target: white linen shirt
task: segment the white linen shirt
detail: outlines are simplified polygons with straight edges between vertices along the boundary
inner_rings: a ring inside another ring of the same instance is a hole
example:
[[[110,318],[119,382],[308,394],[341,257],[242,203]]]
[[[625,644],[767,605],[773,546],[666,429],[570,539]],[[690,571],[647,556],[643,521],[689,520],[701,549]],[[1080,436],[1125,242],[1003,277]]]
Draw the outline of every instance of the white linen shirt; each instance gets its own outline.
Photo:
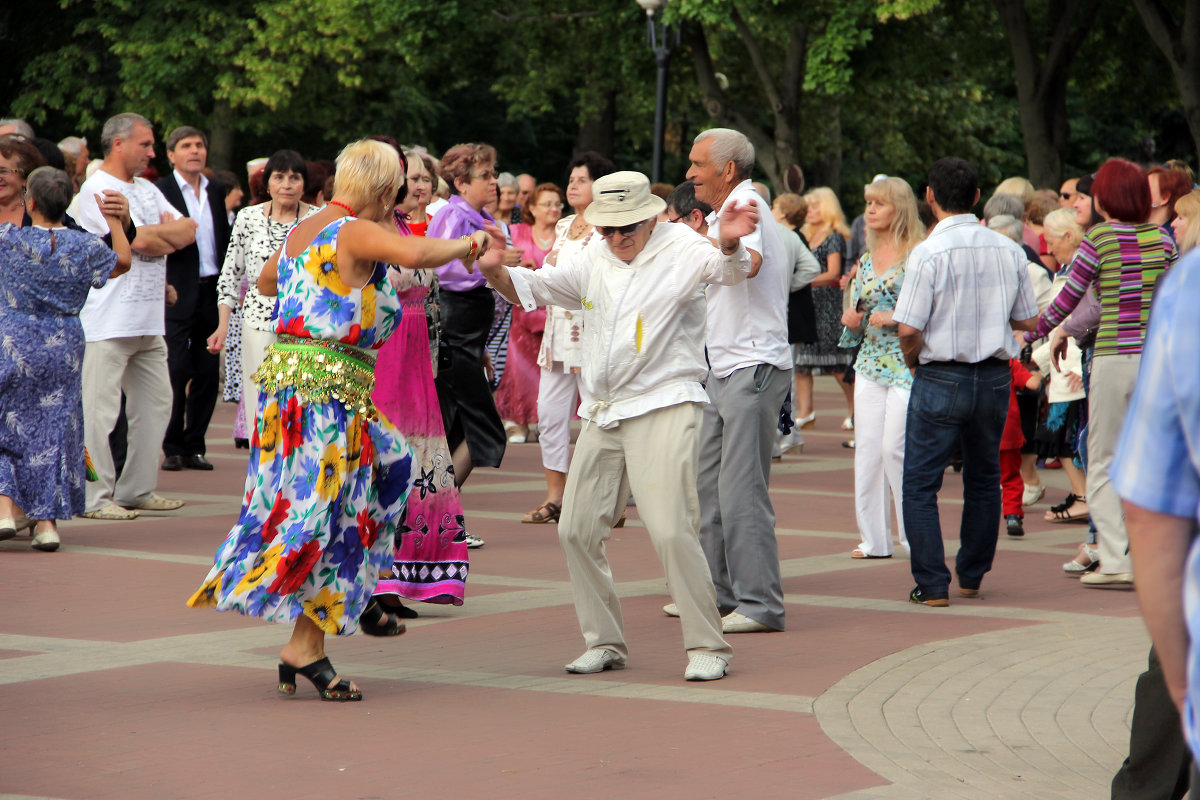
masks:
[[[981,225],[973,214],[959,214],[941,220],[926,239],[913,249],[906,264],[904,281],[892,319],[923,332],[919,363],[946,361],[976,363],[992,358],[1015,359],[1021,351],[1013,336],[1010,320],[1032,319],[1039,314],[1023,249],[1010,239]]]
[[[760,219],[754,234],[742,238],[741,243],[745,248],[758,252],[762,259],[761,267],[753,279],[734,285],[713,285],[708,288],[707,350],[712,372],[717,378],[725,378],[738,369],[764,363],[783,369],[792,369],[791,351],[787,335],[787,305],[794,263],[782,238],[783,229],[773,217],[770,208],[747,179],[734,188],[723,204],[722,209],[737,201],[742,206],[752,203],[757,207]],[[709,236],[719,240],[719,209],[709,216]]]
[[[199,254],[199,274],[201,278],[219,275],[219,268],[216,262],[216,246],[212,212],[209,202],[208,193],[209,179],[201,173],[199,196],[178,170],[173,170],[173,175],[182,195],[190,217],[197,223],[196,242]]]
[[[707,239],[683,225],[657,223],[643,250],[628,265],[613,254],[606,241],[601,245],[561,254],[557,264],[536,271],[513,267],[507,268],[522,306],[527,311],[546,304],[583,310],[584,324],[579,416],[603,428],[615,428],[621,421],[684,402],[708,403],[702,383],[707,373],[704,355],[706,305],[705,284],[732,285],[745,280],[751,268],[750,255],[744,246],[727,257]]]

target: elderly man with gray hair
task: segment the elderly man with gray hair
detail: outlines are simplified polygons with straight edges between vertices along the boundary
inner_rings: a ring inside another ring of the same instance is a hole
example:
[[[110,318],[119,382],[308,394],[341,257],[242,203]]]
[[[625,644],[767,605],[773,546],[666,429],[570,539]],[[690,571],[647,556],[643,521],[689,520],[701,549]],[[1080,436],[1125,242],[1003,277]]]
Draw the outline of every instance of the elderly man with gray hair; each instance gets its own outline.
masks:
[[[705,384],[710,403],[704,410],[700,459],[701,539],[715,586],[725,634],[783,630],[785,614],[773,507],[768,494],[770,462],[778,414],[790,384],[792,363],[787,333],[787,306],[792,268],[779,224],[748,178],[755,162],[754,147],[746,136],[732,129],[713,129],[697,135],[689,156],[691,163],[687,176],[694,184],[697,198],[713,206],[709,235],[721,237],[725,208],[753,204],[758,210],[758,225],[741,243],[749,250],[753,265],[748,282],[707,287],[707,347],[710,370]],[[668,606],[663,610],[671,616],[677,609]]]
[[[0,119],[0,135],[15,135],[30,139],[35,138],[35,132],[31,125],[23,119],[15,118],[10,118],[6,119]]]
[[[665,201],[651,194],[648,178],[637,172],[616,172],[597,179],[592,186],[593,201],[583,213],[597,234],[582,250],[561,258],[553,269],[483,268],[484,275],[503,296],[529,310],[546,303],[584,312],[584,333],[579,415],[585,420],[566,485],[558,532],[569,568],[577,614],[588,650],[565,668],[568,672],[584,674],[624,668],[627,656],[620,606],[604,546],[632,488],[640,514],[666,572],[670,591],[678,607],[689,664],[684,674],[686,680],[715,680],[724,677],[732,651],[723,638],[715,593],[698,537],[701,511],[696,482],[701,414],[707,398],[701,383],[706,373],[703,349],[706,308],[705,286],[739,284],[751,271],[751,255],[740,239],[754,233],[759,216],[754,205],[729,203],[721,213],[719,247],[687,226],[656,223]]]
[[[102,131],[103,165],[84,183],[72,206],[73,216],[83,228],[99,235],[109,230],[94,197],[110,190],[126,196],[137,231],[131,246],[134,260],[129,272],[90,292],[80,315],[86,341],[82,373],[85,442],[99,479],[87,485],[87,518],[126,521],[137,516],[138,510],[163,511],[178,509],[184,503],[156,495],[158,455],[169,419],[172,397],[165,340],[166,255],[195,242],[195,221],[181,216],[155,186],[139,176],[154,155],[154,132],[148,120],[137,113],[122,113],[107,120]],[[123,391],[127,400],[128,446],[126,464],[117,480],[108,439],[117,422]]]

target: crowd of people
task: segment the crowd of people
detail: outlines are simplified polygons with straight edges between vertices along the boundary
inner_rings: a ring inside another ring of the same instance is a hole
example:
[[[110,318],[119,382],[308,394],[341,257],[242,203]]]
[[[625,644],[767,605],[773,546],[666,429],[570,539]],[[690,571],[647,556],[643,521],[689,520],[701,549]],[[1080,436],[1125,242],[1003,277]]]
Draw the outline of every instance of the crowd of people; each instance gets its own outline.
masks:
[[[1116,157],[1052,192],[1011,177],[983,202],[977,168],[957,157],[936,161],[921,187],[882,173],[862,190],[863,213],[849,223],[831,187],[775,196],[752,180],[756,152],[746,135],[718,127],[695,137],[684,182],[659,186],[593,152],[575,156],[559,183],[499,171],[500,155],[487,143],[456,144],[440,156],[382,135],[347,144],[334,163],[308,161],[289,148],[248,164],[246,179],[208,169],[206,133],[183,125],[164,138],[169,175],[153,174],[156,132],[147,118],[126,112],[106,121],[95,161],[79,136],[47,144],[21,121],[0,121],[0,327],[11,346],[0,358],[3,412],[0,416],[0,540],[30,528],[37,549],[58,548],[57,519],[123,520],[184,505],[156,492],[158,470],[212,470],[205,443],[217,399],[240,403],[233,438],[249,452],[243,509],[190,602],[293,625],[280,659],[280,691],[293,693],[300,674],[328,700],[360,700],[360,689],[336,673],[324,651],[326,635],[400,635],[418,603],[463,603],[471,550],[485,544],[469,527],[459,492],[476,467],[500,467],[507,446],[537,442],[547,491],[521,522],[557,525],[586,649],[565,670],[583,674],[624,667],[630,653],[604,544],[633,501],[663,564],[672,601],[663,612],[680,618],[689,680],[722,679],[733,656],[726,634],[783,631],[786,616],[769,481],[773,461],[803,447],[803,431],[835,418],[854,452],[855,559],[890,559],[898,546],[908,553],[915,585],[907,600],[935,608],[979,593],[1001,535],[1023,537],[1026,511],[1042,503],[1045,522],[1089,526],[1065,573],[1096,589],[1135,585],[1138,531],[1126,528],[1120,492],[1136,492],[1121,440],[1151,327],[1157,284],[1200,238],[1200,191],[1184,163],[1145,167]],[[953,571],[947,566],[937,500],[948,467],[962,471],[964,505]],[[847,402],[818,416],[812,387],[815,375],[831,374]],[[1062,468],[1072,491],[1052,505],[1038,470]]]

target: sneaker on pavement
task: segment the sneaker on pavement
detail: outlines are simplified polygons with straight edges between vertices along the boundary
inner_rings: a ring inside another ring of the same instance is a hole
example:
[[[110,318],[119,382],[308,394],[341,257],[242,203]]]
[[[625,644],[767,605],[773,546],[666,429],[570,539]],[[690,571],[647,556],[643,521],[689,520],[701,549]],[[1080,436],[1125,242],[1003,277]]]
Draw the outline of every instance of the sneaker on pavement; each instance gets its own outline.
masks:
[[[572,662],[564,666],[567,673],[582,674],[592,674],[611,669],[620,670],[625,668],[625,662],[618,660],[617,656],[613,651],[603,648],[593,648],[588,650]]]
[[[147,511],[172,511],[181,508],[184,504],[183,500],[164,498],[156,493],[152,493],[147,499],[136,505],[125,507],[130,510]]]
[[[735,611],[722,617],[722,633],[731,633],[771,632],[775,630],[760,622]]]
[[[670,617],[678,617],[680,616],[678,608],[676,603],[672,602],[663,606],[662,609],[665,614]]]
[[[1022,499],[1022,506],[1029,506],[1041,500],[1045,493],[1045,485],[1033,485],[1025,484]]]
[[[464,541],[466,542],[468,549],[477,549],[482,548],[485,544],[484,540],[468,533],[464,533]]]
[[[916,604],[922,604],[933,607],[949,607],[948,592],[933,593],[931,592],[925,592],[918,588],[914,588],[909,596],[909,601]]]
[[[132,520],[138,517],[138,512],[135,510],[122,508],[114,503],[107,503],[107,504],[93,511],[85,511],[81,516],[85,518],[101,520],[118,521],[123,521]]]
[[[684,674],[685,680],[692,681],[710,681],[724,678],[728,671],[728,661],[724,657],[711,653],[699,651],[688,652],[689,663]]]
[[[1019,515],[1011,514],[1006,516],[1006,526],[1007,534],[1012,537],[1024,537],[1023,518]]]

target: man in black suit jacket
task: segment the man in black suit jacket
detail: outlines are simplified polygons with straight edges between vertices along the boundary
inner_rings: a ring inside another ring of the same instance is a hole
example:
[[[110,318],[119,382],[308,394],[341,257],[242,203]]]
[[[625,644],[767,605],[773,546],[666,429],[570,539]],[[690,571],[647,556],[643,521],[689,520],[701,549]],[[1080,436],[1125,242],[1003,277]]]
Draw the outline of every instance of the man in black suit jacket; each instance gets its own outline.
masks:
[[[206,458],[205,436],[219,394],[219,357],[207,350],[207,339],[218,327],[217,282],[231,232],[225,206],[225,187],[203,175],[207,157],[207,138],[203,132],[187,125],[172,130],[167,139],[167,156],[174,170],[155,184],[174,207],[197,222],[196,242],[167,256],[167,283],[177,291],[177,301],[166,309],[166,337],[169,370],[173,393],[172,413],[163,443],[164,458],[162,469],[172,471],[188,469],[212,470],[213,466]]]

